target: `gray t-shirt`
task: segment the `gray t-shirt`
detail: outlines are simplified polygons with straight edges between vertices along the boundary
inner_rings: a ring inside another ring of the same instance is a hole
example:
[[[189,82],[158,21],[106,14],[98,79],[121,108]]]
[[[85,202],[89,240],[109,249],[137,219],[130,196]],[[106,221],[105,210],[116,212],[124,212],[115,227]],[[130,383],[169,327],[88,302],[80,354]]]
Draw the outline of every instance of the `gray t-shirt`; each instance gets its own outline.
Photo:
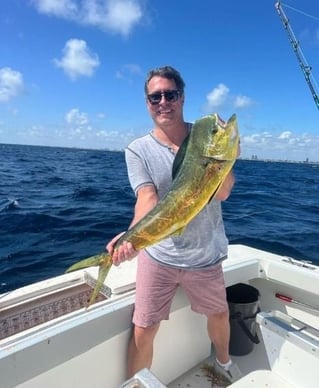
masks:
[[[225,234],[220,201],[213,199],[202,210],[187,226],[183,233],[179,236],[175,236],[167,238],[152,246],[146,248],[147,253],[153,258],[161,263],[180,268],[187,269],[203,268],[214,264],[227,256],[228,241]],[[150,185],[154,186],[160,199],[169,190],[172,183],[172,167],[175,155],[170,148],[160,142],[150,133],[142,137],[138,138],[128,145],[125,152],[129,181],[136,195],[140,188]]]

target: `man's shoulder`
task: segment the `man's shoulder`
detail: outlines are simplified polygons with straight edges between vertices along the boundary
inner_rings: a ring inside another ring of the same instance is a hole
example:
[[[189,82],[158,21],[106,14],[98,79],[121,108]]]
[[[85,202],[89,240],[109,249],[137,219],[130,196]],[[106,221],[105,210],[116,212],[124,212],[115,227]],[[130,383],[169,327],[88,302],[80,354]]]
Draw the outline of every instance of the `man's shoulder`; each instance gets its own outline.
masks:
[[[152,142],[152,137],[149,133],[135,139],[131,142],[130,142],[126,148],[129,149],[138,149],[147,145],[151,142]]]

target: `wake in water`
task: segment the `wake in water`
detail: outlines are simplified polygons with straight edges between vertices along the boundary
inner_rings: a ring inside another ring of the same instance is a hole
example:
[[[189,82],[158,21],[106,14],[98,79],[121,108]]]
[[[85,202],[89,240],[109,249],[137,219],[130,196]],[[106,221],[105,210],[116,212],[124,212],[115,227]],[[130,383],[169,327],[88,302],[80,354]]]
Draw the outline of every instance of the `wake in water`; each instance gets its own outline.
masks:
[[[0,200],[0,212],[4,211],[11,210],[18,208],[19,208],[20,205],[18,199],[12,199],[8,198],[7,200]]]

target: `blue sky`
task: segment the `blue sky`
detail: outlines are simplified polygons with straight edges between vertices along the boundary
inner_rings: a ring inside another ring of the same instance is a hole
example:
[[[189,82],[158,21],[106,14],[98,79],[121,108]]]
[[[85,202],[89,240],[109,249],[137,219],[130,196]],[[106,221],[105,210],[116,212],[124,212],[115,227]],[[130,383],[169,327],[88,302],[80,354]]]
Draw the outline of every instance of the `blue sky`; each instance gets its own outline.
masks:
[[[272,0],[225,0],[221,1],[165,0],[0,0],[0,143],[9,143],[94,148],[123,149],[131,140],[148,132],[153,127],[145,106],[143,89],[146,73],[152,68],[169,64],[180,71],[186,83],[185,120],[193,121],[208,113],[218,112],[225,120],[233,113],[237,113],[241,140],[243,158],[256,155],[260,158],[319,161],[319,112],[314,102]],[[286,0],[283,7],[315,78],[319,80],[319,0]]]

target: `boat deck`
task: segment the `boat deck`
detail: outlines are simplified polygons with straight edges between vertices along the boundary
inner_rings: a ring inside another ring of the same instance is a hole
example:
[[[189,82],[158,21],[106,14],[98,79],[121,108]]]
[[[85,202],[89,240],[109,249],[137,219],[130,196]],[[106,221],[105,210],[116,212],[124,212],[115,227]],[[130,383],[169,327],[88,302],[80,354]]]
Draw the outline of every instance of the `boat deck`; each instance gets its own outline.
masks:
[[[218,387],[216,380],[210,374],[205,372],[205,365],[211,365],[215,357],[213,351],[211,356],[183,375],[168,385],[168,388],[207,388]],[[266,370],[270,371],[270,367],[264,345],[260,333],[258,332],[259,337],[261,340],[260,344],[254,346],[253,350],[250,354],[243,356],[232,356],[232,360],[237,364],[243,376],[247,375],[257,369]],[[264,385],[269,388],[278,387],[278,385]],[[282,388],[287,386],[279,386]]]
[[[272,388],[289,388],[305,386],[309,387],[313,386],[319,359],[319,330],[284,313],[277,311],[259,312],[256,319],[258,323],[257,331],[260,342],[254,346],[251,352],[243,356],[232,356],[233,361],[237,364],[243,375],[241,379],[229,386],[236,388],[242,388],[253,386]],[[171,388],[178,388],[197,387],[202,388],[227,386],[214,375],[213,370],[208,367],[214,361],[214,353],[210,357],[189,372],[183,375],[167,386]]]

